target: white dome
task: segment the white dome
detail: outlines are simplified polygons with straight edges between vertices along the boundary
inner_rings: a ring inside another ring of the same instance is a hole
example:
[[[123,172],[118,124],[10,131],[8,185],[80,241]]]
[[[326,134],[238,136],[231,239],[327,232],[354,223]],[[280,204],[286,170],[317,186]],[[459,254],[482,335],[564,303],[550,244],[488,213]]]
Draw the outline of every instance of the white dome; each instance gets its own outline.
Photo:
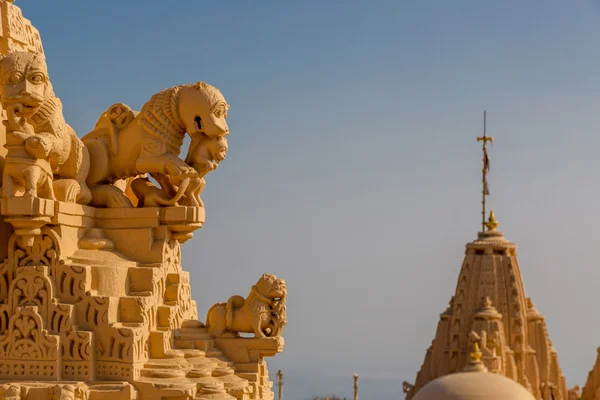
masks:
[[[460,372],[441,377],[429,383],[417,392],[413,400],[479,400],[535,400],[534,396],[522,386],[516,382],[503,376],[494,373],[484,372]]]

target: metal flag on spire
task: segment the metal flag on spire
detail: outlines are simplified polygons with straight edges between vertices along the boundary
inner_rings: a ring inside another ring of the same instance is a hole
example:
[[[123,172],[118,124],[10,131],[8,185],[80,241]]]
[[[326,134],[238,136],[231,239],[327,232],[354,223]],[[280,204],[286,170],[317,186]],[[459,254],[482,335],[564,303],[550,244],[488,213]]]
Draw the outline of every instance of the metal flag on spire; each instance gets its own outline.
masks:
[[[490,194],[489,187],[487,179],[487,175],[490,170],[490,160],[487,149],[487,142],[493,142],[493,137],[487,136],[486,131],[486,111],[484,111],[484,116],[483,137],[477,137],[477,142],[482,141],[483,143],[482,147],[483,155],[482,183],[482,232],[486,231],[485,230],[486,202],[486,196]]]

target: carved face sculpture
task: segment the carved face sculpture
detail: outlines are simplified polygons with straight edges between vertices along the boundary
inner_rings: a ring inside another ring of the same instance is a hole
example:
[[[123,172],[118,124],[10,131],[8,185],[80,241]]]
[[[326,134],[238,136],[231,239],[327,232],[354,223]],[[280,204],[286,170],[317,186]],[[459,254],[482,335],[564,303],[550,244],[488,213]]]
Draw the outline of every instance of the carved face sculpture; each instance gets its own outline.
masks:
[[[216,139],[213,147],[211,153],[212,156],[215,161],[219,162],[223,161],[226,157],[228,148],[228,143],[226,137],[218,137],[220,138]]]
[[[21,391],[19,387],[15,386],[7,386],[9,387],[4,387],[0,388],[0,398],[2,398],[6,400],[20,400],[21,398]]]
[[[220,91],[216,88],[203,82],[200,82],[181,89],[179,93],[179,115],[189,135],[193,137],[196,136],[205,135],[211,138],[221,136],[225,136],[230,132],[226,122],[227,112],[229,107]]]
[[[193,154],[189,156],[186,162],[190,161],[190,164],[199,163],[201,160],[206,159],[211,161],[214,160],[218,163],[222,161],[226,158],[228,147],[228,143],[226,137],[222,136],[211,138],[203,135],[196,139],[197,143],[195,146],[190,146],[190,150]]]
[[[62,387],[57,385],[50,389],[50,400],[75,400],[79,397],[77,394],[81,390],[72,385],[66,385]]]
[[[49,82],[47,68],[44,58],[41,54],[35,54],[27,52],[14,52],[2,57],[0,55],[0,100],[4,109],[10,104],[19,103],[23,105],[23,115],[27,117],[33,114],[48,96],[48,92],[52,90]]]
[[[264,274],[261,278],[257,284],[259,291],[267,297],[273,299],[279,299],[283,300],[287,295],[287,291],[286,287],[285,280],[277,278],[275,275],[269,274]]]

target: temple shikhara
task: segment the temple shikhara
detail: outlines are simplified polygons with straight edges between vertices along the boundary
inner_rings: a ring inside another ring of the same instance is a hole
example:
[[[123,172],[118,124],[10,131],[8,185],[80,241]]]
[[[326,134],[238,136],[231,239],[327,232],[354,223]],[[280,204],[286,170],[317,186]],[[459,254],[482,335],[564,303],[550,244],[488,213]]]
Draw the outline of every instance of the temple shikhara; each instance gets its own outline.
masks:
[[[485,117],[484,113],[484,136],[476,139],[483,143],[482,217],[482,229],[475,241],[467,244],[455,291],[446,310],[441,313],[433,341],[426,351],[424,361],[413,383],[403,382],[406,400],[512,399],[535,400],[600,400],[600,357],[590,374],[582,392],[578,386],[569,389],[559,363],[557,352],[553,346],[546,326],[545,319],[526,294],[514,243],[507,240],[498,229],[499,223],[493,211],[486,220],[486,197],[489,193],[487,178],[490,165],[486,144],[494,139],[485,135]]]
[[[192,238],[193,232],[202,226],[206,213],[200,196],[206,185],[205,177],[224,160],[228,149],[227,103],[219,90],[203,81],[165,89],[150,98],[139,112],[120,102],[100,111],[93,131],[76,134],[63,117],[62,105],[51,84],[40,35],[12,1],[0,0],[0,100],[2,107],[1,150],[0,285],[0,399],[110,400],[274,399],[265,359],[283,351],[282,331],[286,323],[286,281],[268,273],[248,283],[248,292],[201,308],[207,314],[202,323],[198,318],[198,306],[191,296],[189,273],[183,270],[180,244]],[[187,156],[180,157],[184,135],[192,137]]]

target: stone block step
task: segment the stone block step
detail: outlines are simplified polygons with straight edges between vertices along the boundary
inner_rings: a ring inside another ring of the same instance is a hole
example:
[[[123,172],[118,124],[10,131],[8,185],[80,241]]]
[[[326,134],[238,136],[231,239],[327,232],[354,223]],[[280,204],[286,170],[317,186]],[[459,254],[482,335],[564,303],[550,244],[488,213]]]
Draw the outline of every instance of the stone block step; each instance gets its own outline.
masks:
[[[229,391],[233,390],[240,391],[238,390],[244,391],[244,389],[248,389],[250,385],[249,386],[249,381],[236,375],[228,375],[226,376],[222,376],[218,378],[223,384],[225,388]]]
[[[183,352],[185,358],[192,358],[205,357],[206,355],[205,351],[198,349],[177,349],[182,352]]]
[[[212,340],[202,339],[197,339],[199,340],[193,339],[178,339],[174,338],[174,348],[179,349],[198,349],[203,351],[207,351],[214,346]]]
[[[192,381],[196,382],[197,392],[197,396],[218,395],[227,395],[227,391],[223,382],[217,379],[210,377],[203,378],[187,378]],[[230,397],[215,397],[226,399]],[[210,397],[204,397],[207,398],[212,398]]]
[[[179,340],[212,340],[213,338],[205,329],[191,328],[180,328],[175,331],[174,337]]]
[[[179,369],[190,368],[190,363],[186,359],[182,358],[166,358],[162,359],[150,359],[144,364],[144,368],[149,369]]]
[[[259,376],[259,374],[253,373],[238,373],[237,376],[245,380],[253,382],[256,382]]]
[[[210,378],[212,375],[212,369],[210,368],[207,367],[203,368],[195,368],[189,371],[186,376],[188,378],[195,378],[193,379],[202,378]]]
[[[207,351],[206,350],[205,356],[208,357],[217,358],[222,357],[224,356],[222,352],[216,348],[212,348]]]
[[[194,358],[189,358],[185,359],[192,367],[196,369],[211,368],[211,370],[215,368],[224,367],[231,367],[234,363],[223,361],[215,358],[199,357]]]
[[[136,380],[135,384],[139,391],[138,398],[147,399],[189,399],[197,393],[196,383],[184,378],[169,378],[147,377],[142,376],[137,379]]]
[[[89,400],[103,400],[107,399],[116,400],[130,400],[136,398],[137,394],[134,388],[128,382],[100,382],[98,383],[89,383]]]
[[[187,375],[182,369],[168,369],[164,368],[158,369],[149,369],[145,368],[140,371],[141,377],[151,378],[155,379],[156,378],[164,379],[183,378]]]
[[[234,373],[234,370],[230,368],[226,367],[216,367],[212,372],[212,376],[215,377],[222,377],[235,374]]]
[[[194,400],[236,400],[236,398],[230,395],[225,392],[226,393],[212,394],[197,394],[194,398]]]

